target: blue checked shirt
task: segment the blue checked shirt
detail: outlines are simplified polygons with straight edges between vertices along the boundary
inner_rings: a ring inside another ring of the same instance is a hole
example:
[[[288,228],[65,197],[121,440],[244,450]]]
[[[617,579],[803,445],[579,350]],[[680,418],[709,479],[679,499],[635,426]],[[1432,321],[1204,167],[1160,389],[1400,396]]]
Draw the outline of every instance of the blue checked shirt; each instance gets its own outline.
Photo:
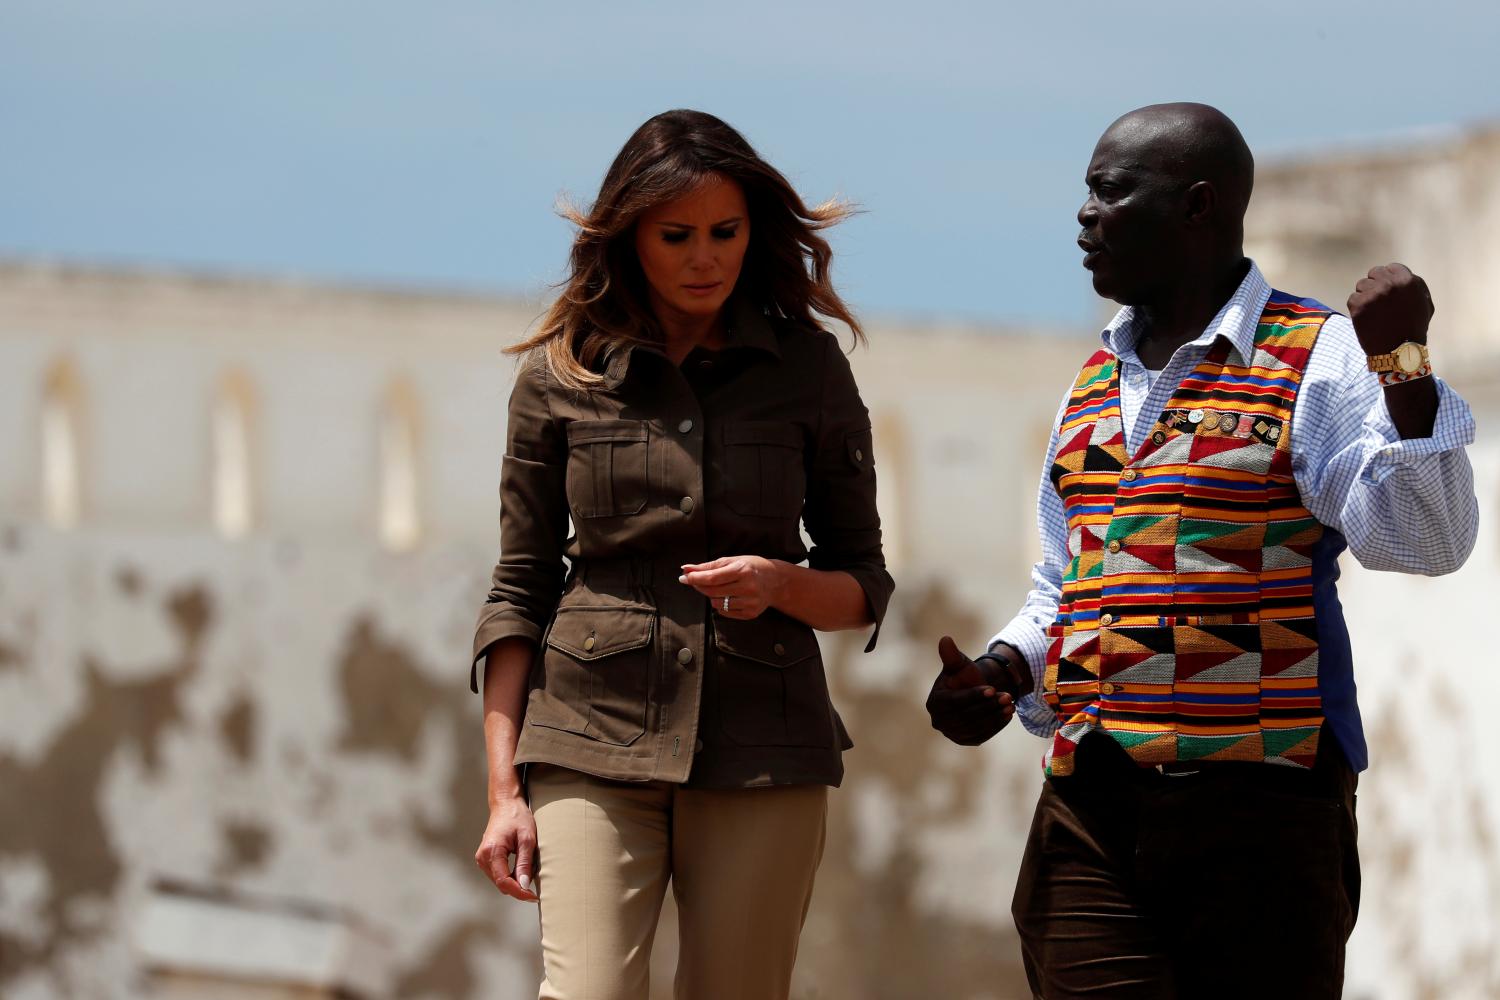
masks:
[[[1474,545],[1479,517],[1472,470],[1465,449],[1476,433],[1472,414],[1463,399],[1439,379],[1439,408],[1431,438],[1401,440],[1388,414],[1381,389],[1347,316],[1334,315],[1325,323],[1309,359],[1293,413],[1290,431],[1294,476],[1304,504],[1328,530],[1313,559],[1314,602],[1319,634],[1319,681],[1327,720],[1353,768],[1363,771],[1368,759],[1356,698],[1348,633],[1336,592],[1337,558],[1346,546],[1366,568],[1437,576],[1459,569]],[[1197,339],[1179,348],[1161,373],[1146,370],[1135,353],[1138,320],[1132,307],[1122,308],[1101,335],[1106,349],[1119,356],[1120,400],[1128,452],[1135,452],[1185,376],[1203,360],[1218,337],[1226,338],[1242,359],[1251,359],[1257,323],[1272,290],[1254,263],[1239,288]],[[1058,727],[1056,716],[1041,698],[1048,642],[1044,633],[1055,617],[1069,555],[1064,507],[1050,479],[1065,395],[1043,465],[1037,512],[1043,556],[1032,570],[1033,587],[1019,613],[990,642],[1010,644],[1026,657],[1034,678],[1034,691],[1017,703],[1017,713],[1030,732],[1049,737]]]

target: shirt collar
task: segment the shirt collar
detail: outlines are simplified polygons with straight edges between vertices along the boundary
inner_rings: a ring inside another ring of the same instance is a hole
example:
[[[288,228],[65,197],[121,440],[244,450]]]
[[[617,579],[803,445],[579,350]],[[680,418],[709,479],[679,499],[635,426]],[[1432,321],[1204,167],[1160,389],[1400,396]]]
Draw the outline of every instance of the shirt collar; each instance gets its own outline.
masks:
[[[737,297],[728,304],[729,319],[724,350],[745,349],[762,351],[779,360],[781,356],[778,338],[771,321],[764,311],[752,303]],[[660,354],[660,350],[652,345],[636,342],[625,342],[612,347],[607,351],[604,374],[606,383],[611,389],[623,382],[637,350]]]
[[[1252,260],[1247,274],[1233,294],[1193,342],[1191,346],[1208,346],[1221,336],[1225,338],[1242,363],[1248,363],[1253,356],[1256,331],[1271,289],[1257,265]],[[1119,310],[1100,335],[1105,348],[1121,358],[1139,364],[1134,350],[1139,334],[1139,318],[1135,307],[1125,306]]]

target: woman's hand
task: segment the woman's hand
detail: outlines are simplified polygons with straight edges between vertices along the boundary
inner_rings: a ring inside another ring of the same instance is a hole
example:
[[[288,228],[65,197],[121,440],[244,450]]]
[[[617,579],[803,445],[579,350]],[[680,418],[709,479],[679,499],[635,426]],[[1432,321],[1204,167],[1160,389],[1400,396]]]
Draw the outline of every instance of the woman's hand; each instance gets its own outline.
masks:
[[[790,565],[780,561],[749,555],[722,557],[706,563],[684,565],[678,581],[694,588],[710,600],[714,612],[724,617],[742,620],[754,619],[778,603],[784,584],[783,569]],[[729,600],[727,611],[724,602],[726,596]]]
[[[489,820],[480,845],[475,855],[475,861],[502,893],[522,901],[535,902],[540,898],[532,889],[537,836],[535,823],[530,807],[520,794],[497,799],[492,805]],[[509,869],[509,859],[512,853],[516,857],[514,875]]]

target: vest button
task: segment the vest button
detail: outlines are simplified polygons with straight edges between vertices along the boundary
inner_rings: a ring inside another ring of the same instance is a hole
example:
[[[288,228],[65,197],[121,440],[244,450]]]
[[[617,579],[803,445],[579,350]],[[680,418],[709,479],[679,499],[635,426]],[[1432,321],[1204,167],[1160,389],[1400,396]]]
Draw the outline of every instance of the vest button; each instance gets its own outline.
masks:
[[[678,425],[679,432],[686,434],[692,430],[694,426],[693,420],[689,418],[684,418]]]
[[[677,652],[677,659],[679,663],[685,666],[691,663],[694,657],[693,651],[689,648],[684,647]]]
[[[1109,695],[1115,693],[1116,687],[1113,683],[1105,682],[1100,689],[1102,694]]]
[[[1127,482],[1132,482],[1136,479],[1138,474],[1136,470],[1128,468],[1122,471],[1121,475],[1121,479]]]
[[[695,501],[690,497],[683,497],[679,503],[679,509],[685,514],[691,515],[695,507]]]
[[[1111,554],[1120,552],[1123,546],[1121,542],[1118,539],[1109,541],[1107,549]]]
[[[1100,616],[1100,624],[1107,626],[1113,623],[1115,618],[1111,613],[1105,613]]]
[[[782,643],[778,642],[774,644],[773,649],[774,653],[778,656],[784,656],[786,653],[786,648]]]

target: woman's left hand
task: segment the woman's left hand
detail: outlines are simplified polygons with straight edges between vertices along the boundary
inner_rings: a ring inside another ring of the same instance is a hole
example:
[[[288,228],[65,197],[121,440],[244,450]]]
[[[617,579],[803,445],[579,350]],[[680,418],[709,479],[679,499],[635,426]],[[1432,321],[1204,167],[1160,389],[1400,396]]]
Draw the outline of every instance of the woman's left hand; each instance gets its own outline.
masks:
[[[746,555],[722,557],[706,563],[684,565],[679,581],[697,590],[709,599],[715,613],[728,618],[744,620],[754,619],[775,604],[782,585],[781,568],[788,564],[762,557]],[[724,603],[726,596],[729,600],[727,610]]]

